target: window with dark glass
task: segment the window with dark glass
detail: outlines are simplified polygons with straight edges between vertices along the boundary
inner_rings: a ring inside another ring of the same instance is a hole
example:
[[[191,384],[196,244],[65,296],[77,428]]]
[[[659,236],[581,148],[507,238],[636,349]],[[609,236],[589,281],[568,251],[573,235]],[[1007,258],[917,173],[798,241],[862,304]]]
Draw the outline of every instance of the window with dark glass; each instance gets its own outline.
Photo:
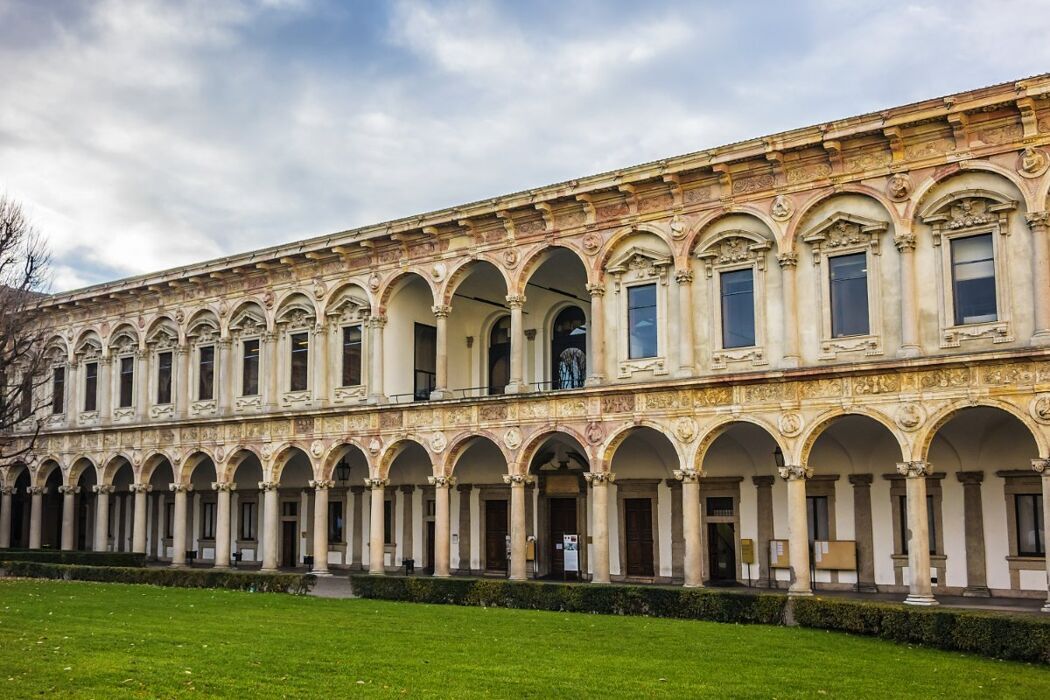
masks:
[[[107,537],[113,537],[115,524],[115,514],[116,502],[114,499],[110,499],[108,503],[107,530]]]
[[[706,500],[706,514],[710,517],[731,517],[734,513],[733,497],[708,497]]]
[[[629,358],[641,358],[654,357],[658,354],[657,337],[656,284],[648,284],[628,288],[627,293],[628,310]]]
[[[23,420],[29,418],[33,412],[33,380],[32,375],[27,374],[23,376],[20,391],[20,416]]]
[[[120,357],[119,378],[119,401],[118,406],[121,408],[131,407],[133,402],[134,376],[134,357]]]
[[[841,337],[857,335],[865,335],[869,333],[869,321],[867,279],[867,257],[865,252],[846,255],[834,256],[828,259],[830,282],[831,328],[833,337]]]
[[[907,506],[906,495],[898,496],[899,500],[898,508],[899,512],[899,528],[902,545],[901,554],[907,554],[909,548]],[[934,509],[934,499],[932,495],[927,495],[927,513],[929,537],[929,554],[936,554],[936,523]]]
[[[811,496],[807,498],[807,510],[809,541],[829,541],[830,535],[828,505],[828,498],[825,496]]]
[[[170,404],[172,400],[172,366],[173,356],[171,352],[162,352],[157,355],[158,370],[157,381],[157,404]]]
[[[1015,494],[1015,500],[1017,539],[1017,552],[1019,556],[1046,556],[1046,550],[1044,536],[1043,501],[1041,494]]]
[[[309,333],[303,332],[290,335],[291,346],[290,391],[305,391],[308,387],[309,345]]]
[[[199,348],[198,385],[198,400],[204,401],[214,399],[214,393],[215,346],[204,346]]]
[[[242,384],[242,396],[255,396],[259,394],[260,345],[259,339],[252,339],[243,341]]]
[[[488,391],[489,395],[502,394],[509,380],[510,346],[510,316],[502,316],[493,326],[490,332],[488,351],[489,386]]]
[[[362,376],[362,327],[358,325],[343,327],[342,379],[342,386],[357,386],[361,384]]]
[[[995,277],[992,234],[989,233],[951,240],[951,254],[954,309],[954,321],[956,325],[993,321],[997,320]]]
[[[551,341],[551,351],[552,369],[551,380],[553,389],[571,389],[583,387],[587,372],[586,355],[587,329],[583,309],[571,305],[559,312],[554,323]]]
[[[414,329],[414,400],[428,400],[436,384],[436,327],[423,324],[416,323]]]
[[[344,535],[343,510],[343,504],[337,501],[333,501],[328,503],[328,539],[330,543],[342,543]]]
[[[202,508],[201,539],[214,540],[215,534],[216,504],[212,502],[203,502]]]
[[[84,411],[95,411],[97,407],[98,377],[98,363],[92,362],[85,365],[85,384]]]
[[[52,371],[52,414],[59,415],[64,413],[65,385],[65,367],[55,367]]]
[[[241,511],[239,524],[240,528],[239,539],[244,540],[254,540],[256,529],[256,503],[251,501],[241,502]]]
[[[384,544],[388,545],[393,544],[393,500],[384,500]]]
[[[737,270],[720,273],[721,291],[722,342],[724,348],[748,347],[755,345],[755,317],[753,268]]]

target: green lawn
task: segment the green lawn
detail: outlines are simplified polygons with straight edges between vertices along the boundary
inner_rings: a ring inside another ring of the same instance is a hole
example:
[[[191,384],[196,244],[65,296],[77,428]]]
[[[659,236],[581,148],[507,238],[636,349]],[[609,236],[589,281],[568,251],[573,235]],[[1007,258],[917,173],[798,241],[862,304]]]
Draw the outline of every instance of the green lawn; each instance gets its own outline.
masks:
[[[842,697],[945,696],[1050,698],[1050,668],[993,660],[811,630],[684,621],[315,598],[205,590],[165,589],[132,585],[0,580],[0,698],[59,693],[83,697],[202,695],[327,698],[351,694],[531,697],[737,696],[772,697],[835,695]]]

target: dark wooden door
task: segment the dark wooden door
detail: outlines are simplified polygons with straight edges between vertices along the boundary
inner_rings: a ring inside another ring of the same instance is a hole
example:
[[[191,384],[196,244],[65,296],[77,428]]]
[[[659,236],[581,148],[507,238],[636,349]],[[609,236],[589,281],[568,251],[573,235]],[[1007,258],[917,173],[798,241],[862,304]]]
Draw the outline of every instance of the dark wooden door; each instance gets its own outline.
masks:
[[[653,554],[652,502],[650,498],[629,498],[624,500],[626,540],[626,568],[628,576],[649,577],[654,576]]]
[[[485,500],[485,523],[486,527],[485,546],[485,568],[494,571],[507,571],[506,538],[509,530],[508,513],[508,502],[504,500]]]
[[[554,575],[563,576],[564,569],[563,534],[577,534],[577,502],[575,498],[550,498],[548,502],[550,531],[549,549],[550,573]]]
[[[735,541],[735,531],[733,523],[708,523],[709,576],[712,584],[731,584],[736,582]]]
[[[294,521],[286,521],[282,523],[282,567],[292,568],[297,565],[297,523]]]
[[[426,549],[424,554],[425,558],[425,562],[424,569],[427,573],[432,574],[434,570],[435,562],[435,521],[427,521],[426,526]]]

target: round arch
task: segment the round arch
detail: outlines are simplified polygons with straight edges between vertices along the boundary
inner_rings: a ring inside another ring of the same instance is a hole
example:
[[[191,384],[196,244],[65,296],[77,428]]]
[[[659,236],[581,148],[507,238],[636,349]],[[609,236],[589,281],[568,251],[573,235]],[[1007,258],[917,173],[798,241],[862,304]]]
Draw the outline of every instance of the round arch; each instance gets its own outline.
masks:
[[[471,447],[481,441],[487,441],[501,453],[508,465],[514,462],[495,433],[485,430],[460,433],[450,441],[439,471],[434,472],[438,476],[452,476],[455,472],[455,468],[463,454]]]
[[[206,460],[210,460],[216,465],[214,457],[209,451],[203,448],[196,448],[188,453],[184,456],[175,472],[176,483],[187,483],[191,481],[194,471]]]
[[[418,446],[428,457],[430,461],[431,473],[434,473],[434,463],[435,461],[431,452],[426,446],[423,441],[413,436],[405,436],[395,441],[388,445],[381,455],[376,466],[378,478],[387,479],[389,476],[390,469],[397,457],[409,447],[412,445]]]
[[[930,447],[940,429],[957,415],[966,409],[980,407],[996,409],[1019,421],[1033,438],[1036,446],[1039,458],[1050,458],[1050,442],[1037,425],[1023,410],[1007,402],[993,399],[984,399],[974,402],[969,400],[957,401],[942,409],[928,420],[926,428],[921,431],[913,447],[912,461],[927,461]]]
[[[267,480],[279,483],[284,471],[296,456],[301,455],[305,458],[312,478],[316,474],[317,470],[314,457],[308,448],[298,443],[292,442],[282,444],[273,454]]]
[[[513,288],[513,281],[503,266],[486,254],[480,254],[475,257],[467,258],[450,271],[436,298],[440,298],[442,305],[452,305],[452,299],[457,289],[473,274],[480,269],[492,268],[503,282],[504,288],[504,296],[510,295]]]
[[[436,305],[439,295],[434,285],[428,277],[415,269],[397,270],[381,284],[376,297],[378,301],[376,311],[380,314],[384,313],[387,306],[395,295],[415,279],[419,279],[429,291],[431,296],[431,305]]]
[[[553,437],[569,438],[579,446],[590,463],[593,471],[596,464],[594,449],[584,436],[574,428],[568,426],[551,424],[540,428],[525,440],[518,452],[518,457],[514,473],[525,473],[539,450],[547,441]]]
[[[632,237],[641,234],[650,234],[659,238],[667,253],[677,263],[675,248],[667,230],[655,223],[640,223],[632,225],[625,226],[614,231],[595,254],[596,266],[596,275],[601,275],[614,255],[625,241]]]
[[[911,197],[908,201],[908,206],[902,218],[906,220],[921,216],[923,211],[929,207],[927,201],[931,193],[941,185],[955,178],[969,174],[982,172],[996,175],[1013,191],[1022,197],[1021,202],[1028,211],[1039,210],[1038,201],[1032,202],[1029,190],[1019,176],[1005,168],[986,161],[965,161],[935,172],[916,186]],[[997,193],[1001,197],[1005,195]]]
[[[703,470],[704,460],[713,443],[735,425],[746,424],[756,426],[766,433],[785,456],[791,455],[791,444],[785,442],[776,428],[762,419],[753,416],[741,415],[734,415],[726,417],[711,425],[702,433],[695,449],[693,460],[691,464],[695,465],[694,469]]]
[[[370,454],[365,446],[360,444],[354,439],[344,439],[343,441],[337,442],[327,451],[320,463],[320,473],[317,477],[323,480],[334,480],[336,467],[342,460],[352,456],[359,456],[364,463],[367,473],[371,474],[372,468]]]
[[[665,442],[669,445],[677,458],[679,468],[687,464],[686,457],[679,442],[670,437],[671,431],[666,427],[654,421],[642,420],[622,428],[609,436],[603,444],[597,448],[599,471],[604,472],[609,472],[617,451],[631,435],[652,433],[658,436],[658,440]]]
[[[101,484],[112,485],[117,474],[125,465],[129,466],[134,474],[135,463],[131,456],[123,452],[118,452],[106,460],[102,469],[101,478]]]
[[[808,465],[810,455],[817,440],[834,424],[841,419],[854,416],[867,418],[882,426],[893,438],[900,450],[900,460],[906,461],[911,450],[909,442],[889,417],[882,414],[877,411],[865,408],[854,407],[849,410],[832,410],[819,415],[797,441],[797,453],[793,455],[797,464]]]
[[[587,257],[583,252],[567,241],[559,241],[553,245],[540,245],[527,253],[516,276],[513,280],[514,294],[524,294],[528,283],[540,267],[551,258],[563,251],[574,257],[583,271],[588,284],[593,283],[597,281],[594,271],[587,263]]]

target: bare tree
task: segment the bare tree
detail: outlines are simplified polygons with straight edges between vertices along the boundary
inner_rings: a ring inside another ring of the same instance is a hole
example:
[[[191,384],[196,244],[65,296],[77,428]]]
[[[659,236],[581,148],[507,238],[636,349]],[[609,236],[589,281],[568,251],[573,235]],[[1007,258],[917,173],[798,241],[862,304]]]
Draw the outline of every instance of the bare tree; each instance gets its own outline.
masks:
[[[39,432],[40,421],[38,417],[52,401],[46,387],[50,379],[45,371],[44,352],[44,334],[39,307],[49,285],[50,254],[45,240],[24,214],[21,204],[0,193],[0,463],[19,458],[32,449]]]

